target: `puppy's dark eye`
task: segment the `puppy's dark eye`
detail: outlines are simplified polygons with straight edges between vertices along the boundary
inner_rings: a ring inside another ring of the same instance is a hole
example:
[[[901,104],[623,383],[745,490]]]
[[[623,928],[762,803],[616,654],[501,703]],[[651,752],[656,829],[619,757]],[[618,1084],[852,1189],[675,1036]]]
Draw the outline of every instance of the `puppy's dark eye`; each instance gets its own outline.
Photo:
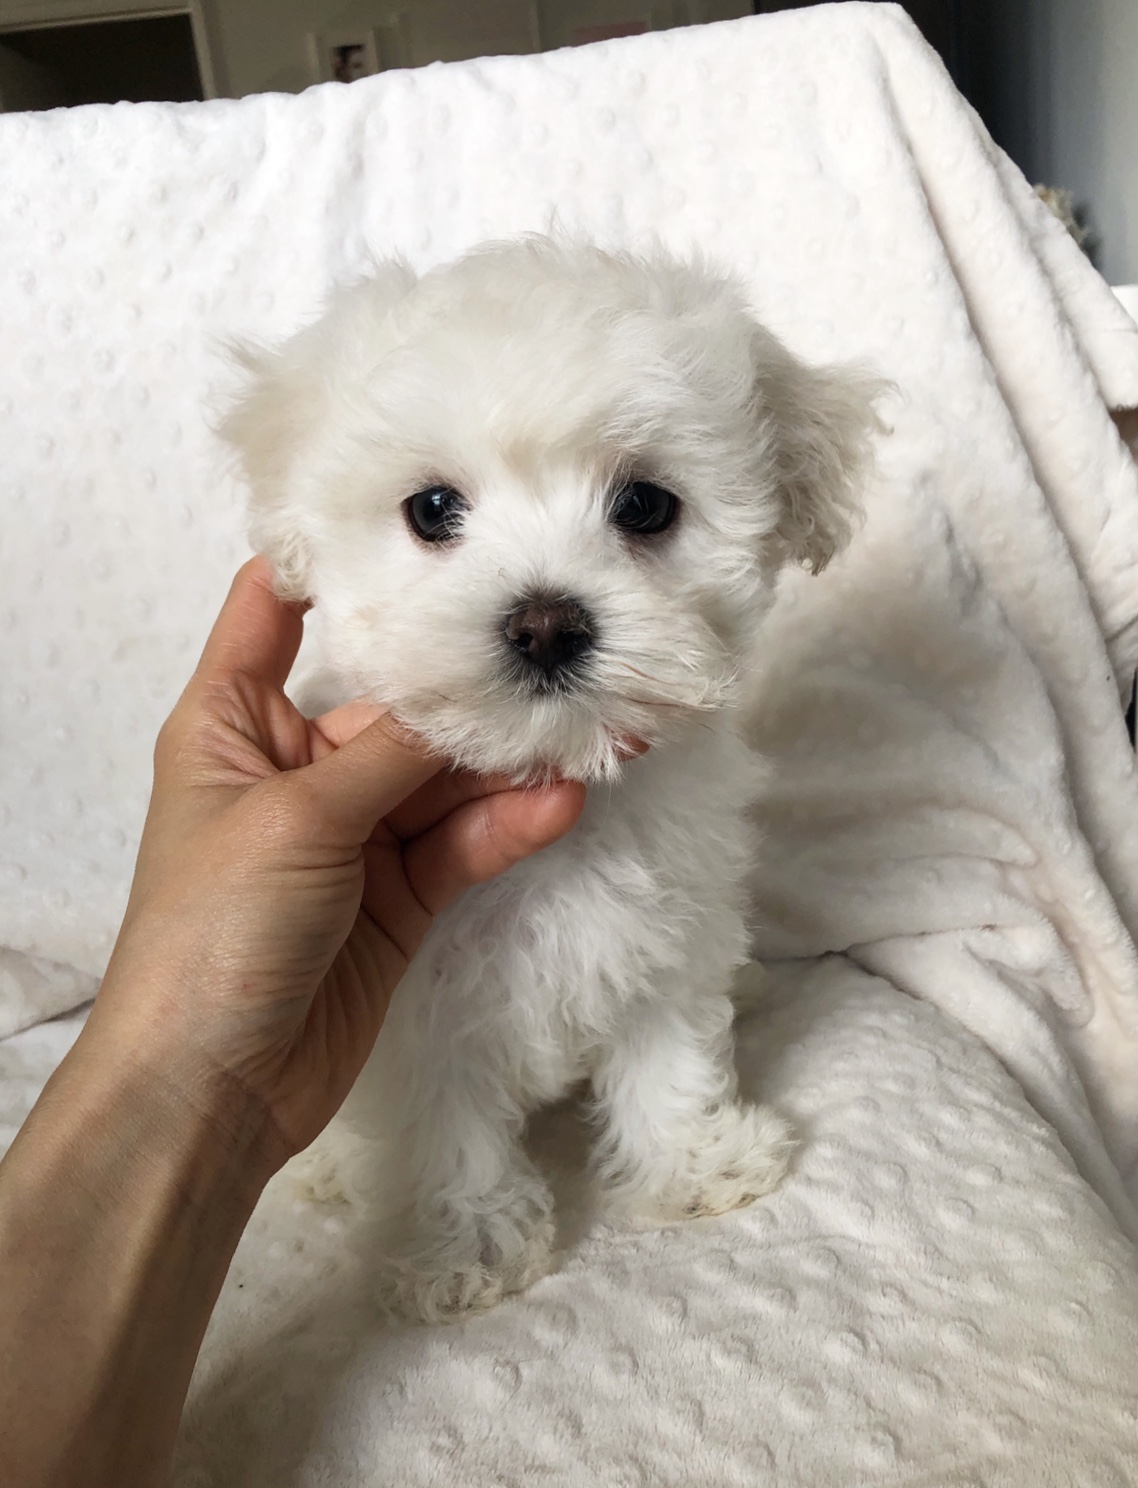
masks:
[[[678,500],[672,493],[657,485],[644,481],[631,481],[615,495],[609,514],[610,521],[624,531],[637,535],[653,535],[663,531],[673,523],[678,510]]]
[[[432,486],[416,493],[404,503],[406,517],[415,533],[426,542],[445,542],[453,540],[459,535],[463,515],[469,507],[466,499],[452,487]]]

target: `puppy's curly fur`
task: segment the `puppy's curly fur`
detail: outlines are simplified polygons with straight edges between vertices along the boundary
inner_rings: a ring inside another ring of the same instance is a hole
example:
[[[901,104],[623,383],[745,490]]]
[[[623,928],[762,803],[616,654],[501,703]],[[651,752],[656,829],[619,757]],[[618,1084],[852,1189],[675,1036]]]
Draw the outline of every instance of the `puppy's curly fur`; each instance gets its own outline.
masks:
[[[420,278],[396,262],[338,294],[324,316],[274,353],[245,354],[251,384],[225,426],[252,483],[252,538],[274,563],[283,595],[315,601],[323,621],[329,666],[347,694],[385,703],[446,756],[469,768],[527,778],[547,771],[596,783],[578,827],[561,843],[464,897],[438,919],[400,991],[351,1105],[357,1128],[400,1125],[415,1230],[385,1283],[399,1309],[432,1320],[487,1306],[545,1271],[552,1237],[550,1192],[519,1144],[526,1115],[588,1077],[598,1131],[594,1168],[617,1200],[667,1219],[724,1212],[771,1190],[785,1171],[791,1141],[777,1115],[737,1099],[732,1057],[731,975],[747,956],[743,884],[752,847],[747,812],[761,768],[741,738],[735,702],[781,567],[791,561],[819,571],[848,539],[874,430],[877,381],[859,370],[806,367],[752,317],[740,288],[705,265],[535,238],[487,246]],[[652,744],[648,755],[626,762],[630,737]]]

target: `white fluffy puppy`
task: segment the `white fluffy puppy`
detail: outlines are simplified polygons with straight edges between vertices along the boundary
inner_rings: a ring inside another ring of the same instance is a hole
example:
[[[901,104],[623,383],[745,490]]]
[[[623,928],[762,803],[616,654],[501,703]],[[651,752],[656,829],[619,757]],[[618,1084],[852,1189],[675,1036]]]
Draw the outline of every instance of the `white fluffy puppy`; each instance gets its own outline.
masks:
[[[445,756],[477,771],[561,775],[595,783],[580,823],[564,841],[464,897],[438,919],[400,989],[354,1100],[355,1122],[386,1106],[401,1124],[414,1226],[393,1283],[401,1310],[432,1320],[489,1305],[547,1270],[552,1236],[550,1191],[520,1145],[526,1115],[590,1080],[598,1175],[626,1206],[673,1220],[746,1206],[780,1181],[791,1146],[782,1120],[736,1096],[729,985],[748,952],[743,896],[756,769],[733,706],[781,565],[794,561],[819,571],[845,541],[873,426],[874,379],[846,369],[805,367],[752,318],[738,286],[700,265],[622,255],[537,237],[484,247],[419,279],[396,263],[337,295],[324,317],[273,354],[250,358],[252,385],[227,424],[252,485],[253,541],[275,564],[281,594],[314,601],[322,615],[330,665],[349,694],[385,703]],[[628,763],[621,744],[633,737],[653,747]]]

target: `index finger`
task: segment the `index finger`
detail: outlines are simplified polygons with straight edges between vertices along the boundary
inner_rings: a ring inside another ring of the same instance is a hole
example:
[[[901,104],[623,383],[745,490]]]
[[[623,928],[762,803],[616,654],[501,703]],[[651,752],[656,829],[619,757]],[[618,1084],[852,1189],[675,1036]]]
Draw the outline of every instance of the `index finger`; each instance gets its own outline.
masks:
[[[274,593],[272,570],[267,560],[259,555],[244,563],[235,576],[228,595],[206,641],[197,670],[198,675],[217,678],[240,671],[261,678],[277,688],[284,687],[304,634],[301,608],[282,600]]]

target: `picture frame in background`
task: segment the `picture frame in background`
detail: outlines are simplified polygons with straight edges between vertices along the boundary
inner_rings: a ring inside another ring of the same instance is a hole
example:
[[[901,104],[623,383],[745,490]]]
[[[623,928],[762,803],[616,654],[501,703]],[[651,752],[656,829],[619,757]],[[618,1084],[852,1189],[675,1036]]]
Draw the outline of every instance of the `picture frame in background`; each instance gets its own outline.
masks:
[[[348,83],[377,74],[383,66],[383,54],[376,29],[365,27],[351,27],[311,33],[307,37],[310,68],[314,82],[336,82]]]

